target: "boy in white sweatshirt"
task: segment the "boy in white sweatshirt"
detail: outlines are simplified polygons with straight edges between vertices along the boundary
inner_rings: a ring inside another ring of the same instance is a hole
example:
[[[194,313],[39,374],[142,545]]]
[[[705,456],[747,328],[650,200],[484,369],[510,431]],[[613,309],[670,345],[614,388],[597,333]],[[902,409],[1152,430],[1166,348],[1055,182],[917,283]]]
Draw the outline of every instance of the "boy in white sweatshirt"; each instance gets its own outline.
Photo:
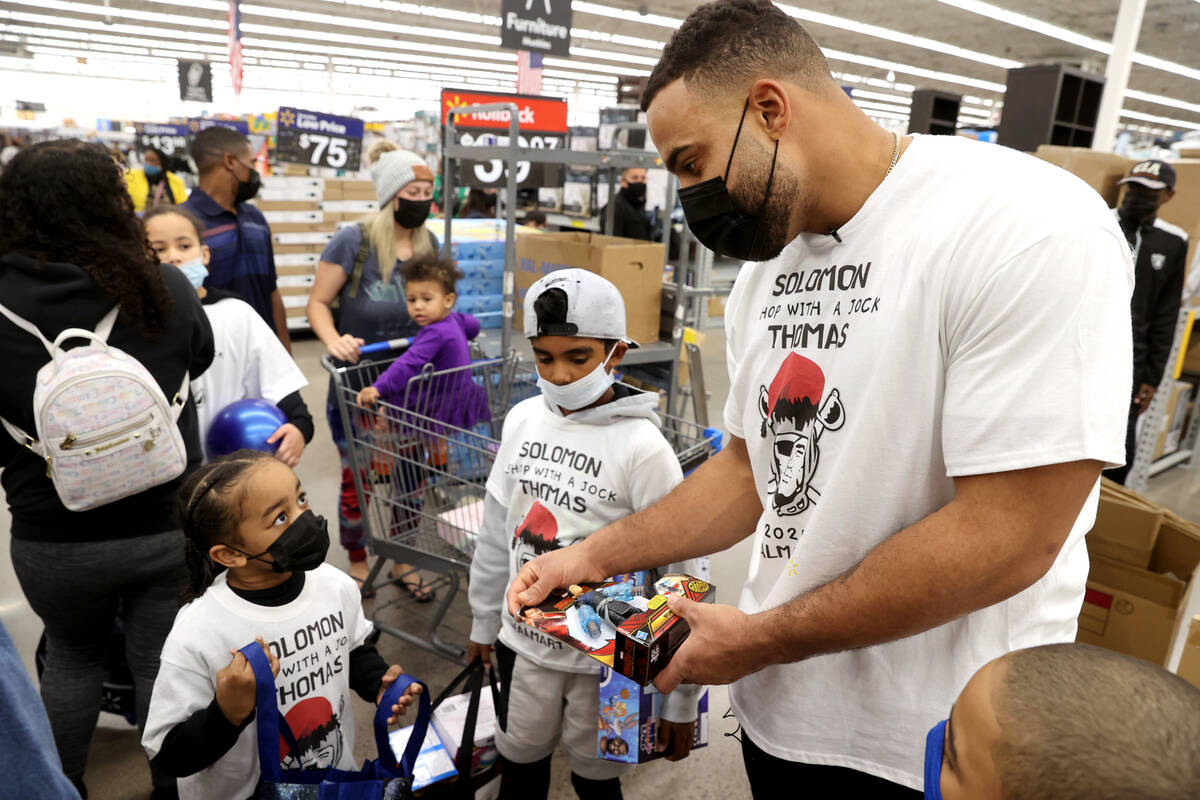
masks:
[[[542,394],[517,404],[505,418],[501,445],[488,481],[484,520],[471,566],[469,596],[474,619],[468,658],[489,658],[493,645],[509,695],[507,729],[497,732],[496,743],[504,762],[500,800],[546,798],[549,786],[551,754],[562,737],[570,756],[573,786],[581,800],[620,800],[620,776],[633,767],[597,757],[599,662],[513,619],[503,611],[505,591],[522,565],[543,552],[574,544],[608,524],[653,504],[682,480],[680,464],[658,427],[657,396],[614,384],[613,371],[634,342],[626,337],[625,306],[617,288],[599,275],[580,269],[565,269],[541,278],[529,289],[524,302],[524,331],[534,349]],[[691,745],[701,687],[684,686],[664,698],[659,745],[670,761],[686,757]],[[666,566],[663,571],[696,574],[698,564],[689,562]]]

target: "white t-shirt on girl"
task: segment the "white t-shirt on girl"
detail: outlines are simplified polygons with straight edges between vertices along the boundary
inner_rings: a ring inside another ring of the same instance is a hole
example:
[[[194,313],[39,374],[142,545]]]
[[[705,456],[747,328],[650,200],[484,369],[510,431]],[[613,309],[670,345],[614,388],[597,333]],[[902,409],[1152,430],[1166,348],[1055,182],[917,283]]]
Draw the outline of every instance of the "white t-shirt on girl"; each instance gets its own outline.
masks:
[[[754,534],[754,552],[739,606],[748,613],[776,607],[841,575],[891,535],[931,514],[954,498],[953,478],[1089,459],[1121,464],[1131,385],[1130,295],[1134,277],[1128,246],[1100,196],[1075,175],[1007,148],[954,137],[919,137],[839,236],[802,235],[772,261],[745,265],[738,276],[726,317],[730,385],[724,420],[729,433],[745,439],[764,510]],[[848,767],[920,789],[925,732],[946,714],[970,676],[987,661],[1013,649],[1073,639],[1089,566],[1083,537],[1095,518],[1098,493],[1094,488],[1050,572],[1017,596],[924,633],[887,644],[762,670],[735,683],[730,694],[739,719],[755,744],[781,759]]]
[[[196,400],[202,443],[214,418],[230,403],[247,398],[258,398],[274,405],[287,396],[305,387],[308,381],[276,335],[251,306],[240,299],[229,297],[202,305],[209,319],[214,335],[214,359],[208,370],[192,381],[192,391]]]
[[[158,753],[168,732],[195,712],[208,707],[215,697],[217,673],[231,662],[230,649],[238,649],[263,636],[281,663],[276,682],[277,703],[303,748],[299,761],[283,747],[285,767],[354,769],[354,717],[349,679],[349,653],[364,643],[373,627],[363,615],[359,590],[352,578],[327,563],[305,574],[305,584],[296,600],[279,607],[261,606],[241,598],[230,589],[224,572],[202,596],[180,609],[165,644],[142,741],[150,759]],[[216,798],[250,798],[260,776],[256,725],[253,721],[243,729],[235,745],[213,765],[177,782],[181,800],[212,800]]]

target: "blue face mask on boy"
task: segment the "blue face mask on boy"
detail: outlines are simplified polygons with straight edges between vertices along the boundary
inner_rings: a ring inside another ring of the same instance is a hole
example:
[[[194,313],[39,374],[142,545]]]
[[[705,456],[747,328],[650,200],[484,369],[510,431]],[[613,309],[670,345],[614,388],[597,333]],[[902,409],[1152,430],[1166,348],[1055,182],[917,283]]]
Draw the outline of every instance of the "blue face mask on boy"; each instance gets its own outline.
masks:
[[[940,785],[945,737],[948,720],[943,720],[935,725],[928,733],[926,742],[924,772],[924,800],[942,800]]]
[[[145,165],[144,168],[145,175],[149,178],[155,178],[161,174],[162,170],[161,166],[151,165]]]

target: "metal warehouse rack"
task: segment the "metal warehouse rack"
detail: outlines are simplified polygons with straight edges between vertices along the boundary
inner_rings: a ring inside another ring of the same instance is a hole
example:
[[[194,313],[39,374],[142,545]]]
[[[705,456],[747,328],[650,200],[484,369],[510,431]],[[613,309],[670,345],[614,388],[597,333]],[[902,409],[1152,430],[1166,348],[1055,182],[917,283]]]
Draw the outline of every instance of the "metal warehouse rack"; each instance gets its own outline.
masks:
[[[630,168],[662,168],[662,161],[655,152],[637,150],[580,151],[520,148],[518,109],[516,103],[496,103],[461,107],[450,110],[443,131],[443,191],[446,198],[454,195],[457,166],[461,160],[501,160],[505,165],[507,202],[500,218],[506,221],[501,344],[502,353],[513,349],[512,326],[515,299],[516,225],[517,163],[522,162],[593,168],[607,173],[609,187],[615,186],[621,171]],[[681,414],[684,400],[691,394],[697,421],[707,417],[702,375],[693,384],[691,392],[679,386],[678,364],[682,357],[689,357],[689,370],[692,376],[700,375],[699,352],[694,346],[684,347],[683,334],[684,325],[703,326],[706,315],[706,298],[713,293],[711,283],[712,253],[695,241],[685,223],[679,262],[674,269],[674,290],[677,301],[671,340],[648,343],[628,352],[623,361],[625,366],[670,364],[667,392],[667,412]],[[508,144],[492,146],[469,146],[456,144],[456,116],[495,111],[509,111]],[[664,262],[669,264],[670,214],[675,206],[677,183],[673,175],[669,175],[663,207],[667,214],[664,239]],[[447,214],[443,239],[443,254],[449,256],[453,223]],[[607,209],[605,229],[611,230],[615,205],[610,201]],[[618,130],[645,128],[640,123],[618,125]],[[690,262],[685,263],[693,242],[695,255]]]
[[[1133,463],[1126,478],[1126,486],[1138,492],[1144,492],[1150,478],[1179,464],[1185,464],[1189,470],[1195,465],[1198,439],[1200,435],[1199,414],[1194,411],[1181,439],[1179,449],[1174,453],[1154,461],[1153,456],[1158,437],[1168,422],[1167,415],[1172,384],[1181,375],[1183,358],[1191,332],[1196,312],[1185,308],[1179,312],[1172,348],[1168,360],[1168,367],[1142,420]]]

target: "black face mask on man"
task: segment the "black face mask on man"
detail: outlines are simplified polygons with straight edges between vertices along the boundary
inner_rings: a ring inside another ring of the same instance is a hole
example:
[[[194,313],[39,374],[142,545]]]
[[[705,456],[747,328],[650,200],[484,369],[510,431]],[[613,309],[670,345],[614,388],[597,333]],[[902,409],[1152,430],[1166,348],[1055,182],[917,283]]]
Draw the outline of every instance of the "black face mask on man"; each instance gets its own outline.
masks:
[[[645,205],[646,197],[646,184],[643,182],[635,182],[622,187],[619,192],[622,197],[635,206],[640,207]]]
[[[237,187],[235,193],[235,205],[246,202],[256,197],[261,187],[261,177],[256,169],[248,168],[248,176],[246,180],[237,179],[236,173],[230,170],[237,181]]]
[[[403,228],[413,230],[421,226],[428,219],[431,208],[432,200],[413,200],[400,197],[396,197],[397,206],[394,210],[394,220]]]
[[[1140,222],[1155,214],[1158,208],[1158,198],[1155,193],[1137,190],[1130,188],[1126,192],[1118,212],[1123,218]]]
[[[778,254],[786,243],[774,241],[765,216],[775,175],[779,141],[776,141],[762,202],[757,214],[751,214],[739,208],[730,194],[726,183],[749,103],[747,98],[723,177],[715,177],[692,186],[680,189],[678,194],[689,228],[700,242],[716,253],[747,261],[760,261]]]
[[[248,558],[259,560],[270,564],[273,570],[278,573],[301,571],[311,571],[324,563],[330,543],[326,519],[309,511],[305,511],[296,518],[264,552],[256,555],[250,554],[228,545],[232,549]],[[271,555],[271,562],[261,557],[265,555]]]

